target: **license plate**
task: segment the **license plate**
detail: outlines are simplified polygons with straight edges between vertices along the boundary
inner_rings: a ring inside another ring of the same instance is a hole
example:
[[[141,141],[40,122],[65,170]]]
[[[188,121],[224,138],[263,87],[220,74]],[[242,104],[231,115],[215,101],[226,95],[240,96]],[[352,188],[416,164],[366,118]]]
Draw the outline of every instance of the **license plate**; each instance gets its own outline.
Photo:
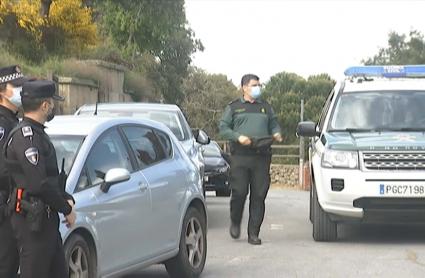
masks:
[[[207,176],[204,177],[205,182],[208,182],[209,181],[209,177]]]
[[[394,185],[380,184],[380,195],[395,196],[425,196],[425,185],[417,185],[413,184],[409,185]]]

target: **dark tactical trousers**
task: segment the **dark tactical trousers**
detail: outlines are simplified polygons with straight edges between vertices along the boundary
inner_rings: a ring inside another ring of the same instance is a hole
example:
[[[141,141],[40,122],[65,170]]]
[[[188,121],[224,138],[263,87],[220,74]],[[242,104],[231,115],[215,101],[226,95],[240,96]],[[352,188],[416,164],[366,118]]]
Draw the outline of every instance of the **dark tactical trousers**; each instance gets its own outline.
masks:
[[[248,190],[250,191],[248,230],[248,236],[258,236],[264,218],[265,210],[265,201],[270,185],[270,176],[269,172],[271,160],[271,155],[232,155],[231,160],[231,167],[229,177],[229,181],[232,191],[230,209],[231,221],[235,224],[240,224],[241,222]]]
[[[19,213],[13,213],[12,218],[12,226],[18,241],[18,246],[21,246],[20,259],[20,278],[69,278],[68,270],[66,266],[62,239],[59,230],[59,217],[57,213],[52,211],[50,214],[50,218],[47,218],[47,214],[45,211],[43,220],[42,229],[40,232],[33,232],[29,231],[28,225],[25,219]]]
[[[11,278],[16,277],[19,266],[19,251],[17,242],[11,224],[10,217],[4,217],[0,225],[0,277]]]

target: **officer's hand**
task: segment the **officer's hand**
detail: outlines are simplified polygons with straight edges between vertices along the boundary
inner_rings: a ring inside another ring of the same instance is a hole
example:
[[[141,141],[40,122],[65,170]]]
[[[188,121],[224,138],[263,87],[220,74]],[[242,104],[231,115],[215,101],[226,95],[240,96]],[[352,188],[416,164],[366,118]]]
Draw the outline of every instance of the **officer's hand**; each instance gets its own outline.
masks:
[[[282,140],[281,134],[277,133],[273,135],[274,139],[277,141],[281,142]]]
[[[74,226],[76,218],[76,213],[74,209],[72,209],[71,213],[65,216],[65,220],[61,221],[64,223],[65,223],[67,228],[70,228]]]
[[[240,136],[239,136],[238,140],[240,144],[247,146],[251,145],[251,141],[249,137],[242,135]]]
[[[67,200],[68,204],[73,208],[74,208],[74,204],[73,200]]]

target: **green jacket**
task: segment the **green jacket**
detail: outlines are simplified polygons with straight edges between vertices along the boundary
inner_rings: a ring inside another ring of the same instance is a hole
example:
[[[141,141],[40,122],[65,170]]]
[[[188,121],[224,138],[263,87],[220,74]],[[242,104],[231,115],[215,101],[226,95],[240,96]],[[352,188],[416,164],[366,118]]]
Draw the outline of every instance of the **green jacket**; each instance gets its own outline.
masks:
[[[259,99],[252,103],[251,103],[242,97],[229,103],[219,123],[219,134],[226,140],[237,142],[239,136],[243,135],[249,137],[255,137],[273,135],[281,132],[275,113],[271,105],[266,102]]]

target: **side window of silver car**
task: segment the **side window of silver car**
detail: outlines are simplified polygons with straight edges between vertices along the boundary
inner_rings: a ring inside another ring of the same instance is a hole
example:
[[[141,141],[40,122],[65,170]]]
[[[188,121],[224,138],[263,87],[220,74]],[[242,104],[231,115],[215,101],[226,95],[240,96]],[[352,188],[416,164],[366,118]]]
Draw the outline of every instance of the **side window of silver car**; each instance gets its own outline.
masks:
[[[92,149],[88,156],[86,163],[88,177],[91,185],[97,185],[103,181],[106,173],[113,168],[123,168],[131,172],[133,171],[129,156],[120,135],[116,129],[107,132],[94,144]]]
[[[140,168],[144,168],[152,164],[154,164],[163,160],[167,157],[161,144],[157,136],[152,129],[147,128],[139,126],[127,126],[122,128],[122,129],[130,144],[138,163],[139,163]]]
[[[160,143],[162,143],[163,147],[164,147],[165,153],[167,157],[167,158],[172,156],[173,150],[170,138],[164,133],[160,131],[156,131],[157,136],[158,135]]]

